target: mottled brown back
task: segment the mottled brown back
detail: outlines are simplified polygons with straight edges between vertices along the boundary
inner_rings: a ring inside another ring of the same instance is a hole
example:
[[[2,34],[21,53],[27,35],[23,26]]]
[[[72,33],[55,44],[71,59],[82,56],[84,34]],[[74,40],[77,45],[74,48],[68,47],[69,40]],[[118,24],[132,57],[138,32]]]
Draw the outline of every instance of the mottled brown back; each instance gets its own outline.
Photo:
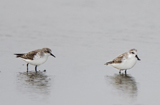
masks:
[[[19,56],[21,58],[33,60],[35,54],[36,56],[37,52],[41,49],[37,49],[39,50],[32,51],[25,54],[14,54],[17,55],[17,59]]]
[[[124,53],[122,54],[116,58],[112,61],[107,62],[105,65],[111,64],[114,63],[121,63],[123,61],[121,60],[125,58],[123,57],[127,58],[127,53]]]

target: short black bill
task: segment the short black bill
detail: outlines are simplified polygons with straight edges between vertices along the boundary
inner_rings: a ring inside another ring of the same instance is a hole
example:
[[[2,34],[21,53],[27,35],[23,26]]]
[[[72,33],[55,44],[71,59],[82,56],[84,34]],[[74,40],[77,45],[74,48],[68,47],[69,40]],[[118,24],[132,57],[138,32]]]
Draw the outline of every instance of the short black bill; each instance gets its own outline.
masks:
[[[138,56],[136,54],[135,58],[136,56],[137,60],[140,60]]]
[[[51,53],[49,54],[54,57],[56,57]]]

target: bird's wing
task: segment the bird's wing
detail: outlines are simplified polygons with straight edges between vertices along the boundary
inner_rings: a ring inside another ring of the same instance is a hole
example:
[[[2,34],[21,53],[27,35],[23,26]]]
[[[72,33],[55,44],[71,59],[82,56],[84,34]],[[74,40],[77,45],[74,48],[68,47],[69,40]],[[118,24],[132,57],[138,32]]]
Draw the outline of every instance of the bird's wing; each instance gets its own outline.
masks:
[[[120,63],[124,60],[127,59],[127,53],[124,53],[122,54],[113,60],[114,63]]]
[[[29,52],[25,54],[22,56],[21,57],[21,58],[33,60],[34,59],[34,55],[38,54],[37,53],[37,51],[33,51]]]

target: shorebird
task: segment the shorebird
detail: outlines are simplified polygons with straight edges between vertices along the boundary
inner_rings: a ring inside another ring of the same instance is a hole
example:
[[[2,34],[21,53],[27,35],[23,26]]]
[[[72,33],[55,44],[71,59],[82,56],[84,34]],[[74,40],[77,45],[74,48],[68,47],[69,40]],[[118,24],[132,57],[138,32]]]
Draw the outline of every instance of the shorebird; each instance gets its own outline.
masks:
[[[140,60],[137,54],[137,50],[136,49],[132,49],[127,52],[122,54],[113,60],[106,63],[105,65],[110,65],[117,69],[119,69],[119,73],[121,73],[122,70],[125,70],[125,75],[128,69],[130,69],[136,64],[137,60]]]
[[[17,58],[22,58],[22,61],[23,59],[26,63],[27,61],[27,73],[28,71],[28,65],[30,64],[35,66],[35,72],[37,72],[37,66],[41,65],[41,64],[45,63],[48,58],[49,55],[54,56],[52,57],[56,57],[51,53],[51,49],[47,48],[41,48],[43,49],[39,49],[32,51],[31,51],[27,53],[17,54],[13,54],[16,55]]]

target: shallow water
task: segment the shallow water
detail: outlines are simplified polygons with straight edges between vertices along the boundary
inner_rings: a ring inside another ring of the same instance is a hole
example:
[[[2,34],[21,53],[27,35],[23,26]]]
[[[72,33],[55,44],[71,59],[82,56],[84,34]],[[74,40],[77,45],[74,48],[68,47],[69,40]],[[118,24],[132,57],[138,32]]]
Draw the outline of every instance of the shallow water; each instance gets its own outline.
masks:
[[[160,1],[156,0],[136,0],[132,1],[124,0],[119,1],[107,0],[70,0],[66,1],[50,0],[45,1],[41,0],[29,1],[17,0],[13,1],[9,0],[0,1],[0,43],[1,47],[0,54],[1,59],[0,76],[0,94],[1,104],[9,105],[13,103],[17,105],[26,105],[30,104],[35,105],[83,105],[155,105],[159,103],[160,91],[159,79],[160,72],[158,68],[160,64],[159,61],[160,28],[159,12],[160,6]],[[29,65],[29,73],[26,73],[26,63],[20,59],[18,59],[12,54],[17,53],[23,53],[48,46],[56,57],[57,58],[49,57],[46,63],[37,67],[39,71],[36,75],[34,71],[34,66]],[[103,65],[108,61],[129,50],[135,47],[138,51],[138,55],[141,60],[131,69],[127,71],[127,75],[117,73],[120,72],[112,67]]]

